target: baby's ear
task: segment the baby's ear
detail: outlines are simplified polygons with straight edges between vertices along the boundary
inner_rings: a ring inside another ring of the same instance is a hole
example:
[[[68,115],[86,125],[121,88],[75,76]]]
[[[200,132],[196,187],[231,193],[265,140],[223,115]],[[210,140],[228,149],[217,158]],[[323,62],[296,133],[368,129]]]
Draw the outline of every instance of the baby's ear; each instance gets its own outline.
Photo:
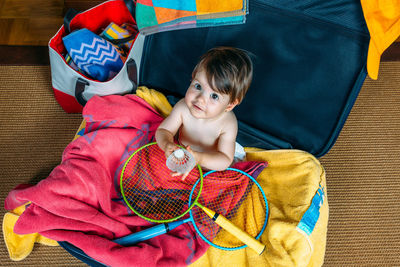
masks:
[[[239,101],[238,100],[234,100],[233,102],[228,104],[227,108],[224,110],[227,112],[232,110],[235,106],[239,104]]]

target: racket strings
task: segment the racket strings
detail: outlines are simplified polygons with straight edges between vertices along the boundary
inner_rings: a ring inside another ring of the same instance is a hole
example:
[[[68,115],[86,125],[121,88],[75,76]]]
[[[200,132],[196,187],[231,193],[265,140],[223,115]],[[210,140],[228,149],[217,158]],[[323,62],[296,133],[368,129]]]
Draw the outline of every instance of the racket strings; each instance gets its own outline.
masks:
[[[231,222],[255,238],[262,230],[266,217],[266,204],[263,196],[257,185],[247,176],[235,171],[224,171],[215,173],[218,178],[212,180],[207,176],[204,177],[204,183],[202,193],[198,201],[203,205],[226,217]],[[218,225],[199,208],[195,207],[192,210],[193,219],[200,233],[208,240],[216,245],[221,247],[232,248],[243,246],[243,243]]]
[[[127,162],[123,170],[121,180],[122,186],[122,193],[128,204],[133,211],[139,215],[151,221],[156,221],[160,222],[171,221],[179,217],[188,210],[190,192],[195,182],[199,177],[199,172],[196,167],[183,182],[179,176],[175,177],[171,176],[171,171],[167,168],[165,154],[155,143],[137,151]],[[193,194],[193,199],[197,196]]]

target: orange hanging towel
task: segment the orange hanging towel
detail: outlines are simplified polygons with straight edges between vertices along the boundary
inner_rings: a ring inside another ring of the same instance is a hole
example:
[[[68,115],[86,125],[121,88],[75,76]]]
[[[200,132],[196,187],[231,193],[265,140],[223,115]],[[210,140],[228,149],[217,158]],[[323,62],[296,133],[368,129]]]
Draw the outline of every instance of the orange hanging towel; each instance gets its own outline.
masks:
[[[400,0],[361,0],[362,7],[367,26],[369,30],[371,38],[370,41],[367,62],[367,70],[370,77],[376,80],[378,75],[380,60],[382,54],[400,35]]]

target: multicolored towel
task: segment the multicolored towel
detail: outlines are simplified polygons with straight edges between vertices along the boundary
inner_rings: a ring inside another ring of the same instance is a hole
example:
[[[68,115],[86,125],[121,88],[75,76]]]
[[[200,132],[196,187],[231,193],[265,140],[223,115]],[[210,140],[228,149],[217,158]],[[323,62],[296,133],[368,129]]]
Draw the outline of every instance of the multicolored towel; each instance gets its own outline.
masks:
[[[136,4],[136,20],[139,30],[143,34],[150,34],[158,32],[180,29],[203,27],[227,25],[238,24],[245,23],[246,17],[248,13],[248,0],[221,0],[217,1],[201,0],[138,0]]]
[[[105,81],[112,78],[120,71],[124,64],[116,48],[109,42],[85,28],[73,32],[64,37],[63,40],[64,45],[76,66],[94,79],[100,81]]]
[[[135,246],[123,247],[112,240],[149,227],[151,223],[133,215],[124,203],[119,188],[119,176],[125,161],[136,149],[153,140],[155,131],[163,119],[146,101],[135,95],[118,96],[111,95],[102,97],[96,96],[89,100],[83,111],[83,116],[86,122],[85,129],[81,136],[68,145],[64,151],[61,164],[56,167],[47,178],[32,186],[19,186],[10,192],[5,201],[5,209],[11,210],[30,202],[15,224],[14,229],[15,234],[29,234],[36,233],[56,241],[66,241],[81,249],[89,256],[105,264],[112,266],[181,266],[193,263],[210,247],[196,233],[191,224],[184,224],[168,233],[146,241]],[[265,162],[240,162],[236,167],[246,171],[256,172],[265,167]],[[235,200],[225,202],[228,208],[236,204]],[[229,187],[224,187],[220,190],[229,190]]]
[[[123,58],[124,63],[137,32],[137,26],[132,24],[124,23],[120,26],[112,22],[103,30],[100,36],[113,44]]]

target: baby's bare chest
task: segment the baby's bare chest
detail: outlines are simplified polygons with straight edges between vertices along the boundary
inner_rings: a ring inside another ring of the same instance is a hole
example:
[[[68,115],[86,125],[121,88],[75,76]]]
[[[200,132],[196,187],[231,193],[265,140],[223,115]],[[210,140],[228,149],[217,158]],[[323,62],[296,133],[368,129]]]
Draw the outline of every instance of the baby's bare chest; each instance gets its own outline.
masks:
[[[207,150],[216,146],[218,139],[221,134],[222,129],[222,125],[215,123],[201,124],[203,123],[193,123],[187,124],[183,124],[181,128],[179,137],[181,142],[185,145],[191,145],[197,147],[202,147]]]
[[[182,129],[186,132],[185,133],[192,135],[197,135],[199,139],[200,138],[217,138],[221,133],[222,128],[221,125],[215,124],[192,124],[188,125],[183,125]]]

